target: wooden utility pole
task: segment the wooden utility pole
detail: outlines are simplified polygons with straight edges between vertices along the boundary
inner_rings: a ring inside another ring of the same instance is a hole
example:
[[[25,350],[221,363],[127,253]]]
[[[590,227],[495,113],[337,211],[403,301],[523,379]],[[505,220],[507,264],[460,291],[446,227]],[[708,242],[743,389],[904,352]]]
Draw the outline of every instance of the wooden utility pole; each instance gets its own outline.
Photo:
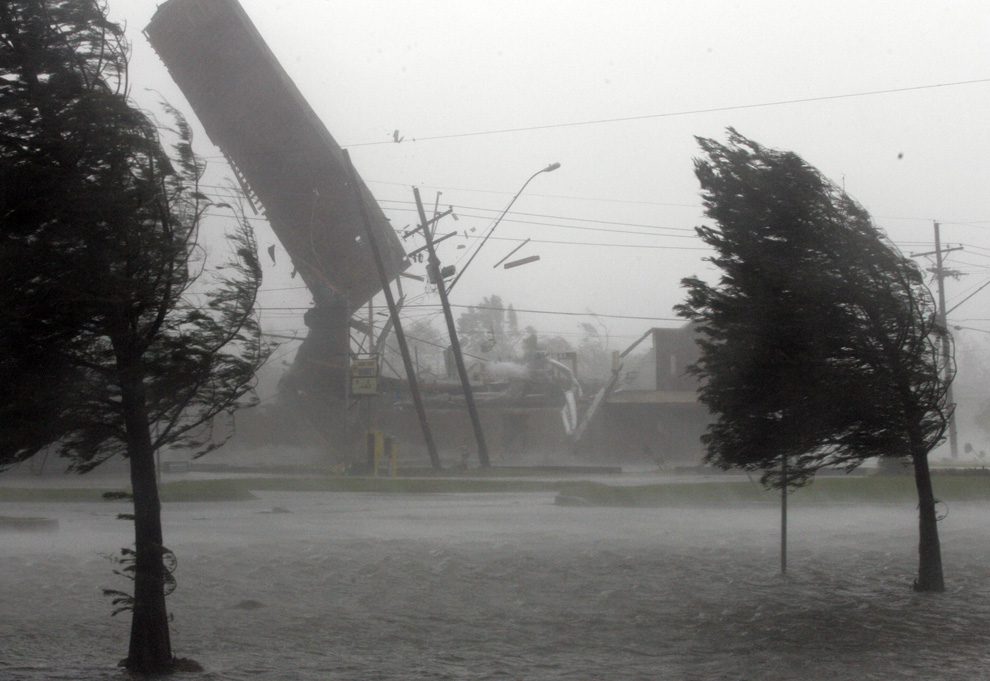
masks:
[[[371,225],[358,177],[346,148],[343,152],[366,234],[378,272],[395,331],[397,341],[399,345],[413,400],[433,470],[441,470],[441,464],[428,422],[425,410],[408,347],[384,265]]]
[[[949,363],[951,359],[948,340],[949,330],[947,323],[947,317],[944,285],[943,252],[940,241],[940,224],[935,220],[934,225],[934,234],[936,265],[936,273],[939,302],[938,311],[939,321],[946,336],[941,343],[942,353],[947,379],[951,379]],[[952,388],[952,381],[948,380],[946,388],[946,400],[952,410],[948,423],[951,458],[958,458],[958,448],[955,415],[955,406]]]
[[[423,233],[429,253],[428,270],[436,283],[449,333],[452,353],[454,357],[475,436],[477,442],[479,462],[482,468],[491,467],[487,447],[468,376],[447,295],[447,291],[441,273],[440,262],[435,250],[431,226],[427,220],[418,189],[414,187],[413,190]]]

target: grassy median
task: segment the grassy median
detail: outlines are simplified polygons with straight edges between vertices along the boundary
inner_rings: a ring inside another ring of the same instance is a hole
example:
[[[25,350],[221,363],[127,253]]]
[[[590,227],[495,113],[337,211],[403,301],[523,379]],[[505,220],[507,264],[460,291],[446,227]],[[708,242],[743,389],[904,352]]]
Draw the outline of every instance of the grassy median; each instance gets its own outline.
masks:
[[[696,505],[717,506],[758,503],[778,503],[780,491],[763,489],[759,484],[744,477],[733,476],[718,480],[628,485],[531,477],[518,479],[416,477],[410,478],[312,476],[308,477],[269,477],[176,481],[161,485],[162,500],[167,503],[184,502],[234,502],[255,499],[255,492],[274,491],[335,493],[408,494],[556,493],[561,503],[581,506],[650,507]],[[790,500],[797,504],[862,503],[914,503],[916,499],[913,479],[909,476],[823,476],[812,484],[791,493]],[[73,488],[22,488],[0,487],[0,502],[101,502],[105,492],[124,491],[117,489]],[[966,475],[935,475],[934,482],[936,497],[948,501],[990,501],[990,476]]]

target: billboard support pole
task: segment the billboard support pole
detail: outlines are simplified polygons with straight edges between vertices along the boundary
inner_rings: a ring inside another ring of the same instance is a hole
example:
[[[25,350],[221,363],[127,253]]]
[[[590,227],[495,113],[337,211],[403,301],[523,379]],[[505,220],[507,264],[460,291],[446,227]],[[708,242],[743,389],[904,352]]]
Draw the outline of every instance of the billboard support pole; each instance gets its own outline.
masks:
[[[425,410],[408,347],[384,265],[370,222],[361,189],[361,185],[347,150],[343,152],[349,174],[350,181],[355,193],[366,235],[381,282],[382,287],[393,323],[396,336],[409,382],[410,390],[433,470],[441,470],[441,464],[428,422]]]

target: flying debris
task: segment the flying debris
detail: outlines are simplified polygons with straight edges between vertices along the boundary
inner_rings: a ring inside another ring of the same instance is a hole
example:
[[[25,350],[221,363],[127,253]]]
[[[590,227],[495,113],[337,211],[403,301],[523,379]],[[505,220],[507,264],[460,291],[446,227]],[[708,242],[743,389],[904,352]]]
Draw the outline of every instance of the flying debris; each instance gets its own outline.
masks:
[[[507,263],[503,266],[505,270],[516,267],[540,260],[540,255],[534,255]]]
[[[511,251],[494,265],[492,269],[496,268],[507,260],[525,246],[531,240],[528,237],[525,241]],[[506,270],[510,266],[506,265]],[[516,264],[522,264],[521,262]]]

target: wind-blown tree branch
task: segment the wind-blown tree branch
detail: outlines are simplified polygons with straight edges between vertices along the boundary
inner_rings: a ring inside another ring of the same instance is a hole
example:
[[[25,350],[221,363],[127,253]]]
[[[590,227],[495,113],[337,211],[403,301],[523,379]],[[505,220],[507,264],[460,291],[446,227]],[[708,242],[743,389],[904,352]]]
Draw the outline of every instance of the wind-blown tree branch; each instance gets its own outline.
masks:
[[[716,418],[703,437],[709,462],[720,467],[763,471],[767,485],[804,484],[822,467],[854,468],[870,457],[901,457],[912,461],[919,498],[920,556],[916,590],[944,590],[933,494],[927,456],[943,439],[951,409],[945,394],[952,372],[949,334],[939,325],[936,304],[917,266],[897,250],[859,205],[794,153],[767,149],[729,129],[729,144],[698,138],[704,156],[694,161],[707,215],[718,226],[697,228],[698,235],[716,252],[709,260],[722,272],[715,286],[695,277],[683,280],[689,295],[677,312],[698,324],[701,359],[690,369],[702,382],[698,396]],[[789,479],[781,480],[779,469],[786,459]]]
[[[166,130],[129,100],[127,89],[128,48],[121,28],[107,19],[105,6],[95,0],[12,0],[0,5],[0,317],[0,468],[22,461],[52,445],[82,473],[119,454],[129,460],[134,507],[135,557],[133,615],[127,667],[142,673],[168,672],[174,665],[164,598],[163,537],[153,454],[163,446],[188,446],[200,453],[218,444],[205,427],[216,415],[250,403],[253,375],[268,354],[253,309],[261,277],[252,230],[243,220],[229,237],[230,254],[217,269],[198,241],[200,222],[212,204],[197,188],[203,167],[192,152],[190,131],[178,113],[166,107],[176,129]],[[169,154],[162,136],[175,140]]]

